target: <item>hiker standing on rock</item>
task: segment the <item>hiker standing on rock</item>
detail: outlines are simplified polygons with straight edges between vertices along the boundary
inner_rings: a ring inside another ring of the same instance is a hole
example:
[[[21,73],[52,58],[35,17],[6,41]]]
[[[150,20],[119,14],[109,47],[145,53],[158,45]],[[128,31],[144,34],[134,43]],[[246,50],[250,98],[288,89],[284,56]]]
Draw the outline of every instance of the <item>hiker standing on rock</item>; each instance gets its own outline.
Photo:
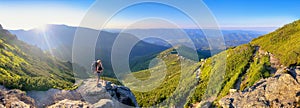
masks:
[[[100,79],[101,73],[102,73],[104,69],[102,65],[101,60],[97,60],[96,63],[96,68],[95,73],[97,73],[97,79],[98,77],[97,82],[98,85]],[[103,81],[102,82],[103,84]]]

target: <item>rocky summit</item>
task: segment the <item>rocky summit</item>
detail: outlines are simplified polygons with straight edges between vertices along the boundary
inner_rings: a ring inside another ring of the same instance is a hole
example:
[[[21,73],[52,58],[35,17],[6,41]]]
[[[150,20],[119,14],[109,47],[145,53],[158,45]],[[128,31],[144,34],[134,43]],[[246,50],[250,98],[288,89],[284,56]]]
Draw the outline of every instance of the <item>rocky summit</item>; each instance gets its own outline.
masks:
[[[138,105],[134,95],[133,94],[129,88],[123,86],[119,86],[112,83],[108,81],[105,81],[105,85],[102,86],[96,85],[96,79],[87,79],[89,80],[85,80],[83,85],[78,88],[78,91],[82,96],[84,100],[92,104],[96,107],[100,107],[98,106],[105,107],[110,107],[108,108],[114,107],[118,108],[121,107],[137,107]]]
[[[266,79],[262,79],[259,81],[253,86],[241,92],[234,92],[222,98],[219,102],[220,105],[225,108],[234,108],[255,107],[261,108],[270,107],[278,108],[281,107],[286,107],[290,108],[295,107],[300,107],[300,82],[299,84],[300,78],[300,69],[295,67],[289,69],[283,70],[274,76]]]
[[[108,81],[104,81],[104,85],[96,85],[96,79],[87,79],[83,81],[81,86],[75,90],[66,90],[50,89],[46,91],[29,91],[26,93],[20,90],[8,90],[4,87],[0,85],[0,108],[5,107],[9,107],[13,108],[17,107],[26,108],[35,108],[33,107],[42,108],[46,107],[53,108],[121,108],[119,107],[125,108],[138,107],[137,101],[136,101],[135,97],[129,88],[123,86],[119,86],[112,83]]]

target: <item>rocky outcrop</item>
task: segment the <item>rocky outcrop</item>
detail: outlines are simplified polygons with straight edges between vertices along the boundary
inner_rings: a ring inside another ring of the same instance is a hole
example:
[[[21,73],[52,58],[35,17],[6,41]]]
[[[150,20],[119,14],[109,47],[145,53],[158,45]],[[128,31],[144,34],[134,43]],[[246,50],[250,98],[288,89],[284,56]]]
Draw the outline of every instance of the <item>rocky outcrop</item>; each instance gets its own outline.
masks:
[[[4,29],[3,28],[1,24],[0,25],[0,30]]]
[[[88,79],[83,81],[81,86],[78,89],[69,91],[65,90],[51,89],[47,91],[29,91],[28,94],[31,97],[36,101],[36,106],[39,107],[46,107],[48,106],[52,108],[63,108],[72,106],[73,107],[86,108],[84,107],[106,108],[116,108],[123,107],[121,108],[132,107],[137,107],[138,105],[134,95],[133,94],[130,90],[129,88],[123,86],[119,86],[112,83],[108,81],[104,81],[104,85],[97,85],[96,83],[96,79]]]
[[[3,107],[10,108],[31,108],[35,107],[35,103],[33,99],[27,96],[26,97],[26,93],[22,91],[14,89],[15,90],[8,90],[1,86],[0,87],[0,108],[5,108]]]
[[[128,106],[137,107],[138,105],[134,95],[133,94],[129,88],[123,86],[119,86],[112,83],[108,81],[106,81],[104,86],[102,86],[96,85],[96,79],[87,79],[89,80],[85,80],[83,85],[78,88],[78,91],[81,93],[84,100],[94,105],[94,107],[105,107],[109,106],[109,108],[114,107],[118,108],[119,107],[130,107]]]
[[[80,86],[77,90],[82,96],[84,100],[92,104],[94,104],[101,100],[102,99],[111,99],[111,96],[106,91],[104,87],[99,86],[96,84],[96,80],[91,79],[89,80],[85,80],[82,85],[83,86]]]
[[[299,84],[300,78],[300,69],[295,68],[293,69],[289,69],[289,71],[285,73],[281,71],[281,74],[277,74],[273,77],[268,78],[266,79],[262,79],[255,84],[255,85],[248,89],[242,92],[236,92],[227,96],[223,98],[219,101],[220,106],[224,107],[225,108],[230,108],[237,107],[235,108],[252,107],[257,107],[261,108],[268,107],[300,107],[300,82]]]
[[[93,106],[89,104],[89,103],[81,101],[78,101],[65,99],[65,100],[60,101],[56,103],[53,105],[46,107],[49,108],[90,108]]]
[[[137,101],[136,101],[135,97],[129,88],[123,86],[119,86],[112,83],[108,81],[104,81],[104,85],[96,85],[96,79],[88,79],[83,81],[82,85],[76,90],[65,90],[51,89],[47,91],[28,91],[27,94],[25,92],[18,90],[8,90],[4,87],[0,85],[0,108],[8,107],[13,108],[17,107],[18,108],[32,108],[34,107],[43,108],[47,107],[52,108],[121,108],[125,108],[138,107]]]
[[[112,100],[106,99],[101,99],[101,100],[93,105],[95,108],[115,108],[113,107],[117,108],[119,107],[115,106],[114,102]]]
[[[80,93],[79,93],[75,90],[68,91],[66,90],[50,89],[47,91],[29,91],[28,90],[27,95],[31,97],[35,100],[37,108],[38,107],[44,107],[54,104],[54,103],[65,99],[74,100],[81,100],[82,98]]]

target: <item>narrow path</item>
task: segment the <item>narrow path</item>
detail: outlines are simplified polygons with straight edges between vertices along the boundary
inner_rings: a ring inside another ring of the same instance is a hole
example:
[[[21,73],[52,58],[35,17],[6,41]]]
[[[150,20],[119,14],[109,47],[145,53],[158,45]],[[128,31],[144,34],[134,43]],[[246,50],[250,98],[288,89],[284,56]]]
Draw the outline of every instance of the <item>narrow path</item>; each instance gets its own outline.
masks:
[[[255,57],[259,56],[257,54],[258,51],[259,53],[260,48],[257,46],[255,46],[255,49],[252,55],[252,59],[249,61],[248,62],[247,67],[246,65],[246,70],[239,75],[239,77],[234,86],[234,89],[240,90],[240,86],[242,82],[242,76],[248,72],[250,68],[250,64],[252,63],[255,58]],[[247,77],[244,78],[247,79]]]

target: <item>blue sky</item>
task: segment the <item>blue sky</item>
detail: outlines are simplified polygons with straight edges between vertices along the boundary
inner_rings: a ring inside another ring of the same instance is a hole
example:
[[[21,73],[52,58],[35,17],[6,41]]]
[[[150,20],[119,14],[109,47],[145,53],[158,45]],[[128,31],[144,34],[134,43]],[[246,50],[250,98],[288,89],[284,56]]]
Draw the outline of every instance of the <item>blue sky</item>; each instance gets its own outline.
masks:
[[[219,23],[224,26],[238,25],[243,26],[282,26],[282,24],[284,24],[300,18],[300,0],[203,0],[206,4],[214,14],[218,20]]]
[[[279,27],[287,23],[291,22],[300,18],[300,0],[203,0],[215,17],[220,27],[236,27],[240,28],[245,27]],[[79,0],[75,1],[71,0],[0,0],[0,8],[1,6],[0,15],[0,22],[6,29],[30,29],[45,24],[64,24],[72,26],[78,26],[86,13],[95,0]],[[193,25],[188,17],[178,10],[174,8],[163,5],[153,4],[146,4],[148,3],[129,7],[121,11],[110,21],[109,28],[117,28],[123,26],[130,22],[131,23],[139,19],[151,17],[157,17],[173,21],[184,27],[192,27]],[[154,27],[159,27],[159,25],[151,25]],[[100,11],[104,12],[105,10]]]

